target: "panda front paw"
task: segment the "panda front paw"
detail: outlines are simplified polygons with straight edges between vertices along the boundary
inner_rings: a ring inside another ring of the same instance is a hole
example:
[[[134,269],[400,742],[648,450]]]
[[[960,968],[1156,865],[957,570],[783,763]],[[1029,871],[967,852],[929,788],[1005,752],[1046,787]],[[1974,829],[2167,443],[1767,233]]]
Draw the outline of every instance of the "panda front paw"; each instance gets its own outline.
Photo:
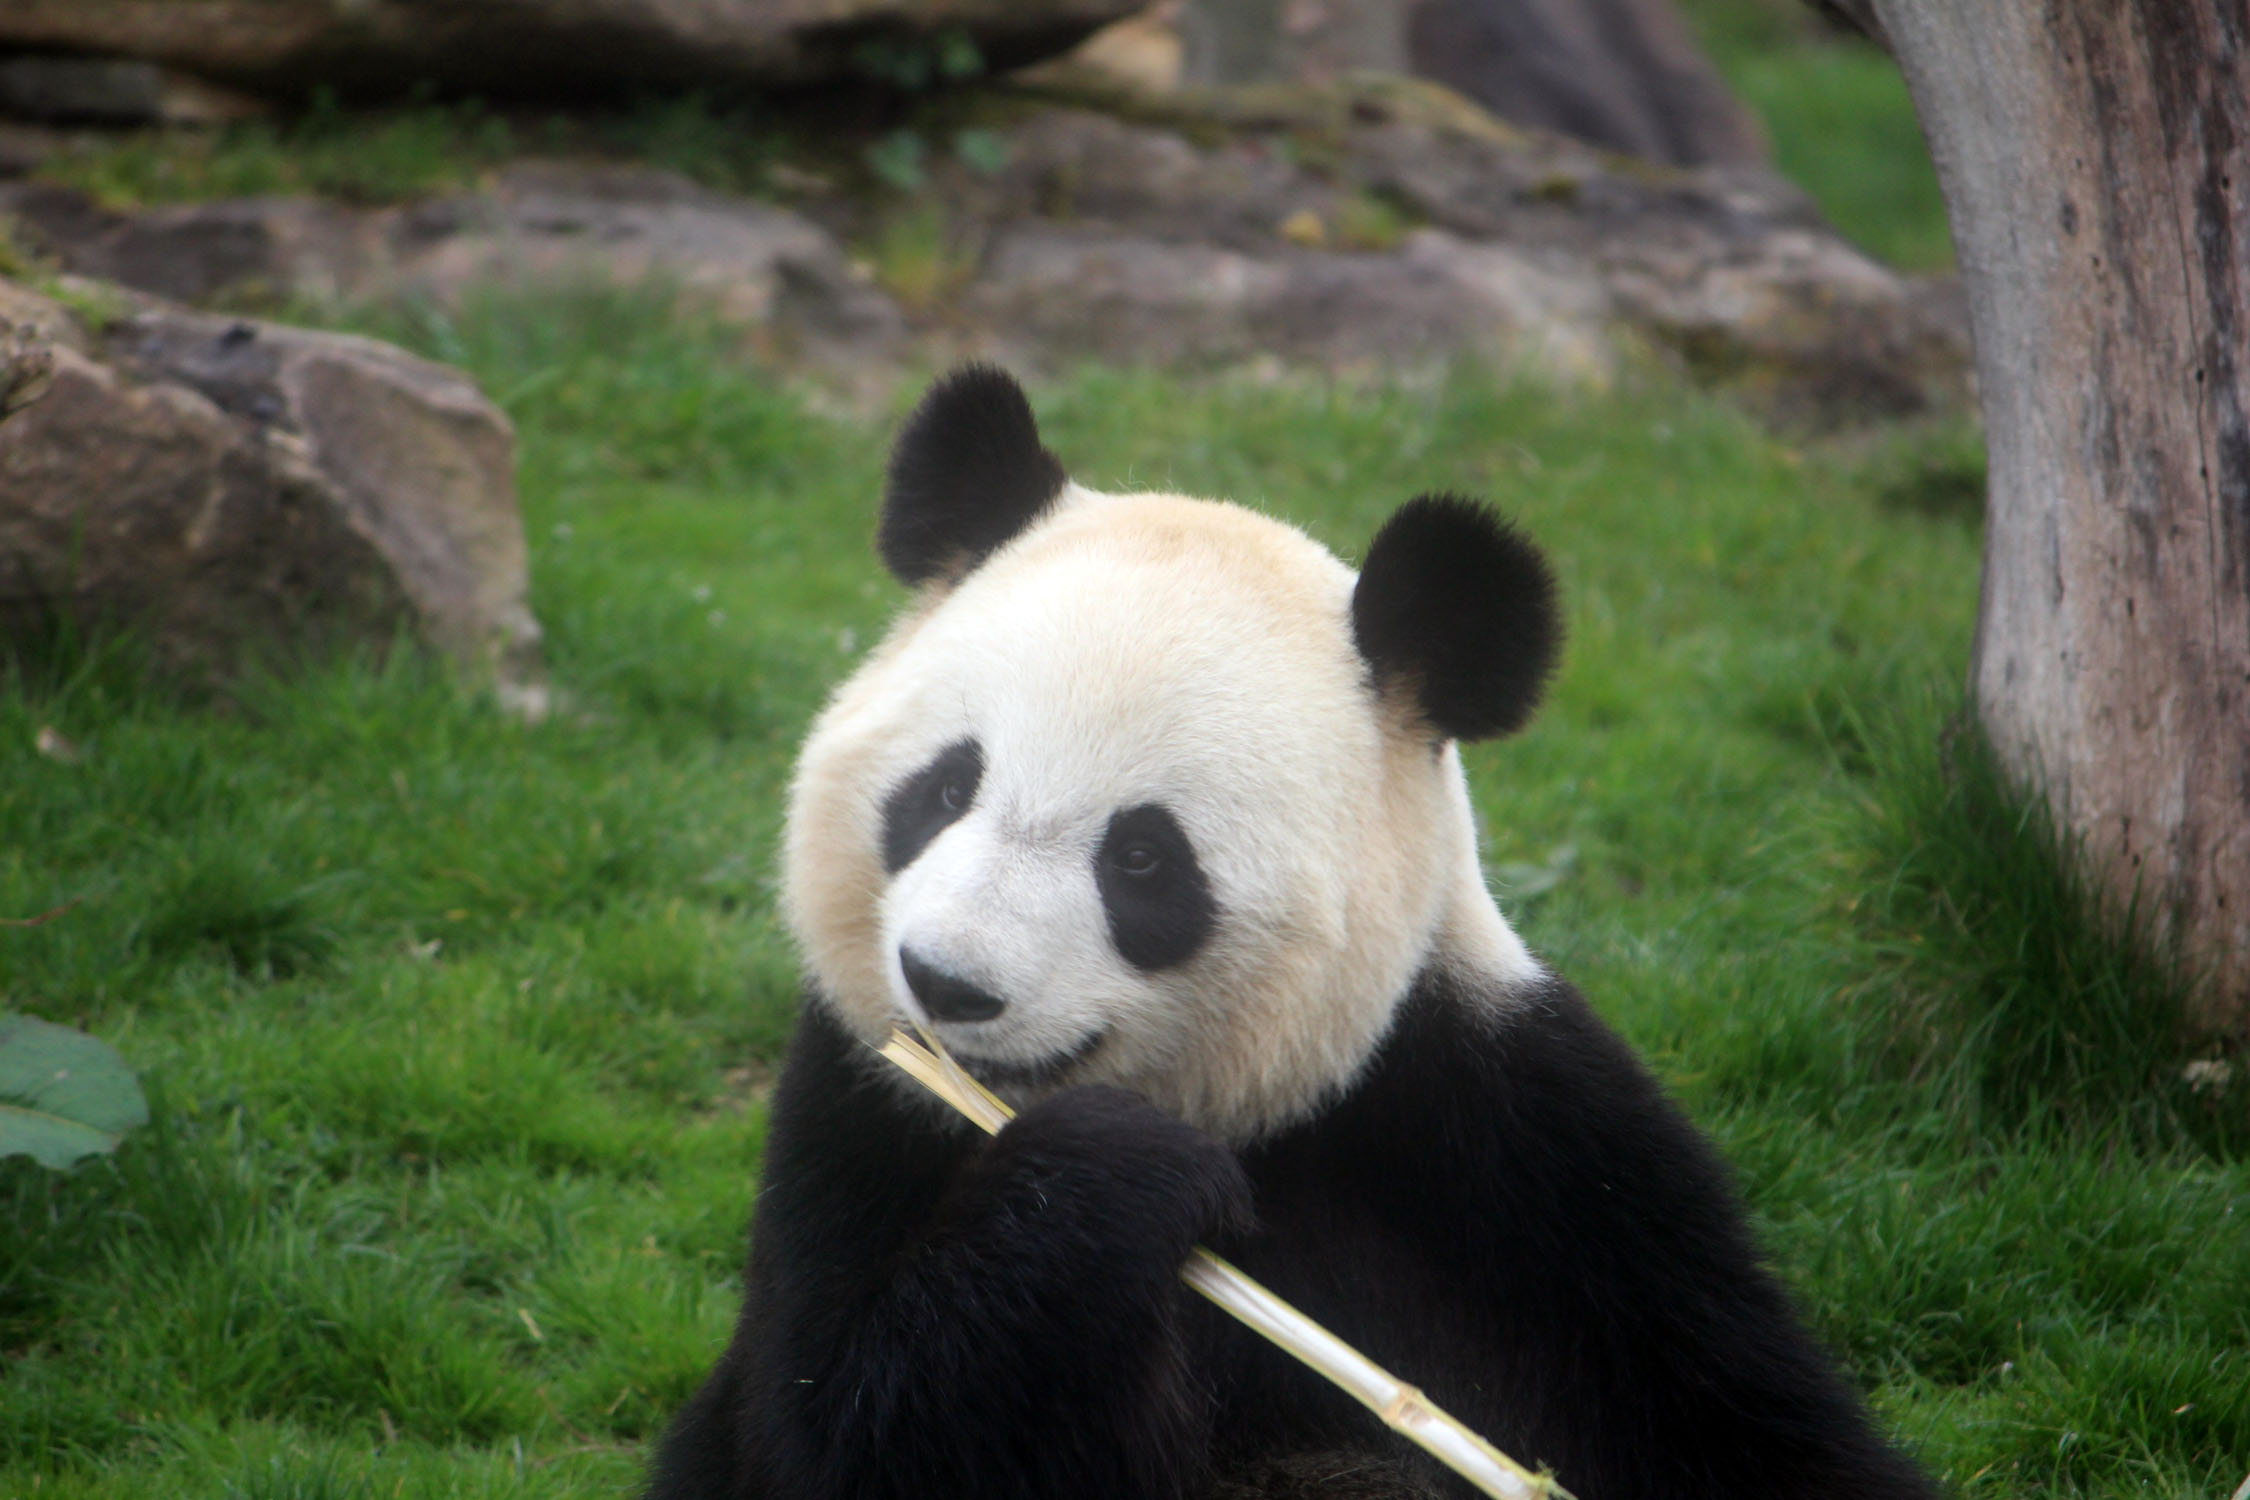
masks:
[[[1194,1243],[1230,1232],[1247,1232],[1255,1221],[1251,1183],[1233,1150],[1204,1132],[1159,1110],[1136,1094],[1108,1086],[1088,1085],[1066,1089],[1028,1108],[1003,1130],[994,1144],[995,1165],[1081,1205],[1099,1218],[1104,1239],[1145,1236],[1177,1265]]]

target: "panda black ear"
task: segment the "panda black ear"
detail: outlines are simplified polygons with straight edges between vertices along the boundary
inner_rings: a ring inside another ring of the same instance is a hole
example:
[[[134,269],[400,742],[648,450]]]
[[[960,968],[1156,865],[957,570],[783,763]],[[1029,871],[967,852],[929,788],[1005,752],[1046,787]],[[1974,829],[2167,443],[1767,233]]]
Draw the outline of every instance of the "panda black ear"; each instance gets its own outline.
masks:
[[[1008,374],[990,365],[968,363],[936,381],[906,421],[890,457],[886,495],[877,535],[878,553],[892,573],[908,586],[961,577],[1032,521],[1059,493],[1068,479],[1060,463],[1043,447],[1024,392]]]
[[[1487,508],[1469,498],[1429,494],[1407,502],[1381,527],[1370,546],[1352,598],[1352,621],[1356,643],[1384,689],[1409,691],[1425,719],[1443,735],[1461,740],[1509,734],[1529,722],[1559,654],[1562,632],[1555,581],[1538,548]]]

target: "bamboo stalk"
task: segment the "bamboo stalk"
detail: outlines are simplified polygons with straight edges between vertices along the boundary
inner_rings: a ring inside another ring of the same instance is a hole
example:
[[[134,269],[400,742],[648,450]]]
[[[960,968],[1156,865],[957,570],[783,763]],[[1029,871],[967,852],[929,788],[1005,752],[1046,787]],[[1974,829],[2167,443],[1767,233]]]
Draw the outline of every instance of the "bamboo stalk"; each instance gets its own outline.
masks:
[[[1310,1366],[1373,1411],[1388,1427],[1413,1441],[1496,1500],[1573,1499],[1550,1475],[1530,1472],[1430,1401],[1419,1389],[1396,1378],[1289,1303],[1205,1248],[1194,1248],[1181,1273],[1183,1281],[1244,1324]],[[896,1029],[879,1052],[989,1133],[997,1133],[1013,1115],[1008,1105],[963,1071],[932,1034],[925,1031],[922,1042]]]

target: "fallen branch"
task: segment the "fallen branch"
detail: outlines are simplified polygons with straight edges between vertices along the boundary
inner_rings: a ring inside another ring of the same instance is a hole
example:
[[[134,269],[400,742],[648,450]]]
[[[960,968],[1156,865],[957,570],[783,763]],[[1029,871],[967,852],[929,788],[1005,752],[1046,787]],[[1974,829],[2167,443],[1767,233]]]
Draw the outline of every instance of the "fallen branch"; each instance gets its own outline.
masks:
[[[62,905],[28,918],[16,919],[0,918],[0,927],[17,928],[30,928],[43,925],[58,918],[83,903],[85,897],[81,896],[72,899]]]

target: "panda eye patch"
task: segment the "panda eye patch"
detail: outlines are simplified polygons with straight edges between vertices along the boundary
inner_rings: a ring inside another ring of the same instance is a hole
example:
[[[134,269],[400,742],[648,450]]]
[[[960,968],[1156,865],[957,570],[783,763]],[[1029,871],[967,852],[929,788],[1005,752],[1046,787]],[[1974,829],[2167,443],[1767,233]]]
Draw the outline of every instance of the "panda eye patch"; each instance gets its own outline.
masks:
[[[1217,907],[1188,837],[1174,815],[1160,804],[1141,804],[1112,815],[1095,862],[1096,883],[1102,899],[1113,946],[1133,966],[1149,973],[1183,962],[1201,946],[1214,925]]]
[[[881,841],[885,872],[894,875],[911,864],[932,840],[971,806],[982,775],[981,747],[974,739],[963,739],[948,746],[884,798]]]

